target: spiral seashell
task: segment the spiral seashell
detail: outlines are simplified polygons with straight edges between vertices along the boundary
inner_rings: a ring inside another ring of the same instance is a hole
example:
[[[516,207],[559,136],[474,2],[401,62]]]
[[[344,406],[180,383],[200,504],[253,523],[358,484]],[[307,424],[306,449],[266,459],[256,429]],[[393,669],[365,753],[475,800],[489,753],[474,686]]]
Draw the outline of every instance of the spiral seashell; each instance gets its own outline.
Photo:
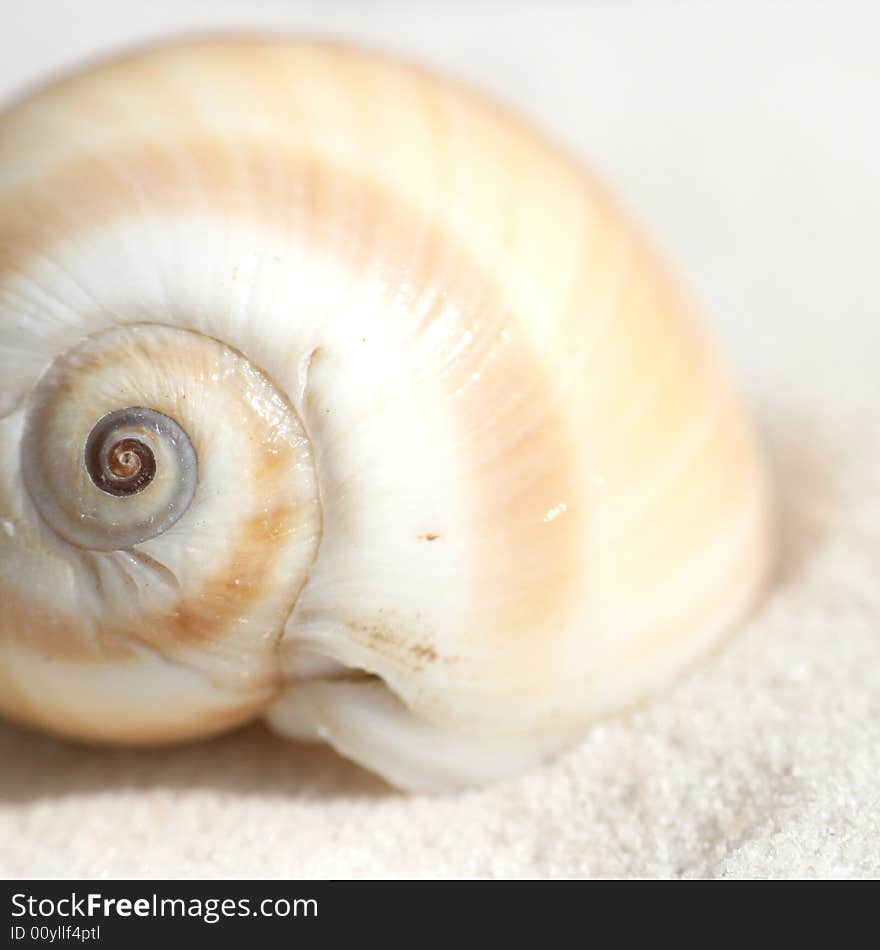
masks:
[[[22,723],[90,741],[150,744],[215,734],[260,715],[286,736],[325,742],[401,787],[438,790],[489,781],[532,764],[578,739],[592,719],[653,690],[716,641],[752,604],[769,564],[767,482],[751,431],[693,307],[644,240],[593,179],[535,132],[473,94],[412,67],[335,45],[252,40],[181,44],[141,53],[64,80],[7,110],[0,127],[0,712]]]

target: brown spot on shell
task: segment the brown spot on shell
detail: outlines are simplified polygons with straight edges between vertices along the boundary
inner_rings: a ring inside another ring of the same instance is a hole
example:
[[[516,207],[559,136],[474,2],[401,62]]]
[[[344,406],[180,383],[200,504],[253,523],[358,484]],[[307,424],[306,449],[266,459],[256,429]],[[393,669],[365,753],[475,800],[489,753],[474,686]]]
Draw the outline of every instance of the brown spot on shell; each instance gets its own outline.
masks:
[[[444,662],[451,665],[457,662],[455,657],[443,657],[436,649],[433,638],[423,630],[416,633],[411,631],[419,626],[419,617],[409,621],[394,610],[381,610],[382,618],[372,622],[348,621],[347,627],[355,637],[367,643],[372,651],[385,657],[396,665],[414,672],[423,672],[428,665]]]

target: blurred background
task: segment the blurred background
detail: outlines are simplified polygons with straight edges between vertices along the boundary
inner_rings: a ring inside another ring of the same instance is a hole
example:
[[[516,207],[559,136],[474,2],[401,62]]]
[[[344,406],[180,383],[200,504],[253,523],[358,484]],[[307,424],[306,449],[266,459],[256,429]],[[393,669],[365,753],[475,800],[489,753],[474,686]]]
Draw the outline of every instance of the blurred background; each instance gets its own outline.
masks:
[[[230,29],[321,35],[386,49],[456,75],[518,109],[584,159],[641,220],[695,292],[763,430],[776,475],[783,539],[778,581],[759,615],[711,661],[641,709],[598,725],[580,747],[549,766],[491,789],[440,800],[400,796],[328,752],[296,749],[255,728],[202,746],[154,752],[86,750],[0,725],[0,874],[35,876],[659,876],[692,877],[880,875],[880,424],[880,6],[873,0],[714,0],[319,0],[148,0],[28,0],[4,3],[0,23],[0,103],[82,61],[156,38]]]

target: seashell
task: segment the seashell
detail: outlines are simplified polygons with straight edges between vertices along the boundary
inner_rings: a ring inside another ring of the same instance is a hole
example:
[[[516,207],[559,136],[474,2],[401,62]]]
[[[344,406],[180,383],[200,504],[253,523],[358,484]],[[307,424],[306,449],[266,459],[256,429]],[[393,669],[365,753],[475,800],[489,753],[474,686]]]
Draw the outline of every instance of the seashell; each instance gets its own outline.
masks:
[[[260,715],[285,736],[324,742],[403,788],[439,790],[487,782],[527,767],[579,739],[591,721],[654,690],[718,640],[754,601],[771,560],[767,479],[751,430],[694,307],[642,237],[593,179],[540,135],[477,96],[413,67],[335,45],[254,40],[185,43],[140,53],[59,82],[7,110],[0,124],[0,713],[24,724],[88,741],[150,745],[216,734]]]

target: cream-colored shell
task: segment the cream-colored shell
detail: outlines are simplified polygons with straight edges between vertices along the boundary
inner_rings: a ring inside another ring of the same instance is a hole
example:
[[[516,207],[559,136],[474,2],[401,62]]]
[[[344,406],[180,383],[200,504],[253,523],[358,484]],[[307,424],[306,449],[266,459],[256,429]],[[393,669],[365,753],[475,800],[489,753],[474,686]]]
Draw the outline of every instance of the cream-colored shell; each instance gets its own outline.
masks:
[[[517,770],[576,739],[592,719],[653,689],[719,638],[752,602],[768,566],[767,488],[752,434],[691,302],[604,191],[565,155],[520,122],[453,83],[378,56],[325,44],[231,40],[172,46],[127,58],[55,84],[0,116],[0,712],[23,723],[89,740],[147,744],[212,734],[262,713],[284,734],[324,740],[403,787],[438,789],[483,781]],[[51,523],[55,503],[78,511],[54,465],[68,466],[83,498],[76,470],[90,421],[127,406],[148,406],[177,420],[199,454],[199,483],[191,506],[166,532],[124,551],[83,549]]]

